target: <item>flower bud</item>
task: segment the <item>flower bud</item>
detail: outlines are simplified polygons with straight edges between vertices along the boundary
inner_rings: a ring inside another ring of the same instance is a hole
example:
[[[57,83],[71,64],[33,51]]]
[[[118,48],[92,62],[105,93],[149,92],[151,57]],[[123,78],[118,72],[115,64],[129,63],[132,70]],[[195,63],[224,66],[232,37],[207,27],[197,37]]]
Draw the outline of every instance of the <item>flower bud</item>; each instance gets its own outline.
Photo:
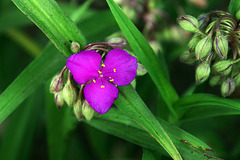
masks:
[[[214,44],[213,42],[214,46],[214,49],[217,54],[222,58],[226,59],[227,58],[228,50],[228,41],[225,36],[220,33],[220,30],[216,35],[215,39],[214,40]]]
[[[137,63],[138,67],[137,68],[137,75],[140,76],[144,75],[148,72],[147,71],[143,65],[139,63]]]
[[[194,53],[189,53],[189,51],[186,51],[180,55],[180,61],[187,64],[191,65],[195,63],[196,61],[196,59]]]
[[[207,36],[206,37],[200,40],[197,44],[195,50],[195,52],[197,60],[201,59],[200,60],[205,58],[210,52],[212,48],[212,41],[211,37]]]
[[[219,61],[213,64],[212,66],[212,70],[213,74],[218,74],[226,76],[229,75],[232,70],[233,66],[233,61],[231,60],[222,60],[220,61]]]
[[[216,76],[212,76],[209,81],[210,86],[214,86],[220,84],[221,80],[222,82],[223,77],[218,75],[214,75]]]
[[[199,64],[196,70],[196,76],[195,74],[196,83],[199,84],[203,82],[209,77],[211,69],[210,70],[210,65],[206,62],[201,62],[203,63]]]
[[[76,103],[74,104],[73,109],[74,113],[76,117],[79,121],[83,118],[82,109],[82,104],[81,99],[78,99]]]
[[[240,73],[238,73],[238,74],[234,76],[235,87],[236,86],[240,86]]]
[[[71,81],[72,80],[68,79],[66,84],[63,89],[63,97],[64,99],[68,105],[69,106],[73,106],[73,105],[75,102],[77,95],[76,90],[72,84],[71,85]]]
[[[78,53],[80,50],[80,44],[77,42],[72,42],[71,44],[71,48],[70,48],[73,53]]]
[[[57,93],[57,92],[62,90],[63,88],[63,81],[62,76],[63,75],[59,74],[55,76],[51,82],[50,87],[50,92],[53,93]]]
[[[86,100],[85,100],[82,106],[82,113],[87,120],[89,121],[93,118],[94,112],[95,112]]]
[[[190,52],[194,52],[196,47],[196,46],[201,39],[201,35],[197,34],[195,34],[189,42],[188,44],[188,48]]]
[[[191,32],[196,32],[198,31],[198,27],[199,27],[198,21],[195,17],[188,15],[184,16],[180,16],[178,19],[178,22],[181,27],[185,30]]]
[[[222,83],[221,88],[221,93],[223,97],[229,96],[234,92],[235,88],[235,84],[233,79],[229,78],[227,80]]]
[[[135,90],[136,88],[136,79],[135,79],[130,83]]]
[[[63,96],[63,90],[60,91],[55,93],[55,101],[59,109],[60,107],[61,109],[61,105],[62,107],[65,103]]]

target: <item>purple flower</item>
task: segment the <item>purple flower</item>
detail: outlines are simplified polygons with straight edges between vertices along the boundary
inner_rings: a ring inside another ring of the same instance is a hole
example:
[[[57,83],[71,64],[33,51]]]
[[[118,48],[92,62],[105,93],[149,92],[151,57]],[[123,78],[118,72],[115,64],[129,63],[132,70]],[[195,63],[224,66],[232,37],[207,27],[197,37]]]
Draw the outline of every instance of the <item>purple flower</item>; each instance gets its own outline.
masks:
[[[102,114],[106,113],[110,108],[114,101],[118,96],[118,90],[116,85],[123,86],[128,84],[133,81],[136,75],[137,71],[137,59],[131,56],[125,51],[121,49],[112,49],[106,56],[104,63],[102,63],[102,59],[100,54],[96,51],[90,50],[83,51],[79,53],[71,55],[67,60],[67,67],[71,72],[75,81],[79,84],[86,84],[84,90],[84,94],[87,101],[94,110],[99,113]]]

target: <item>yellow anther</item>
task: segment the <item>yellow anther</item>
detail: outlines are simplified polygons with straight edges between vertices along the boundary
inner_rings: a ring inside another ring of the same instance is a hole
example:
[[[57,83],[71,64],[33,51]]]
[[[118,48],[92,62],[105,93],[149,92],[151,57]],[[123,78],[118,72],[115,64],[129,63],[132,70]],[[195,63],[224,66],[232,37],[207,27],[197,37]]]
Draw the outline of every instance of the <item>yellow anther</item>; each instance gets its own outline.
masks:
[[[104,84],[103,86],[102,84],[101,88],[105,88]]]
[[[105,65],[103,64],[100,66],[105,67]]]
[[[111,77],[108,78],[111,79]]]
[[[113,72],[116,72],[116,69],[113,69]]]
[[[96,83],[96,82],[93,78],[93,82]]]
[[[100,74],[102,74],[102,72],[100,71],[97,72]]]
[[[111,82],[115,80],[113,79],[108,80]]]

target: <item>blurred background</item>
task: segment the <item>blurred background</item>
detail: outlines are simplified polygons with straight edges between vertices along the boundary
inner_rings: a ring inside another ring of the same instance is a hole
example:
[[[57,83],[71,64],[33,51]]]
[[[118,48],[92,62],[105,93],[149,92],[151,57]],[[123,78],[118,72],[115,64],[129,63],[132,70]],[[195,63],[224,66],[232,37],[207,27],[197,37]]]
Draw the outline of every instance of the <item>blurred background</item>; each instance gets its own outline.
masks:
[[[99,160],[110,159],[141,159],[142,155],[142,148],[119,138],[105,133],[94,128],[83,122],[78,122],[74,115],[67,120],[62,118],[68,112],[73,112],[66,105],[59,110],[56,106],[54,100],[54,96],[48,93],[50,80],[41,86],[8,117],[0,126],[0,160],[49,159],[65,159],[69,160],[80,159],[95,159]],[[197,17],[201,14],[216,10],[220,10],[227,11],[229,0],[126,0],[117,0],[118,3],[147,39],[158,56],[160,60],[164,63],[171,79],[173,85],[180,96],[188,89],[195,85],[195,66],[191,66],[184,64],[179,61],[179,55],[187,49],[187,45],[192,35],[182,30],[176,22],[178,16],[188,14]],[[0,59],[0,94],[4,91],[19,74],[38,56],[39,56],[49,41],[47,37],[9,0],[0,0],[0,46],[1,50]],[[209,145],[221,158],[234,160],[240,159],[240,141],[239,116],[225,116],[220,117],[183,122],[178,124],[181,128],[197,137]],[[116,35],[120,35],[118,27],[104,0],[95,0],[82,18],[77,22],[78,26],[87,39],[88,43],[104,41],[109,37]],[[157,89],[147,74],[141,77],[137,77],[137,84],[136,88],[140,96],[151,110],[158,115],[161,111],[161,101],[158,96]],[[56,0],[68,16],[86,1],[83,0]],[[196,92],[212,93],[220,96],[220,91],[219,87],[209,87],[207,82],[197,87]],[[65,133],[55,129],[56,124],[70,129]],[[66,144],[58,149],[58,153],[52,153],[49,148],[60,145],[63,143]],[[59,137],[59,141],[52,141],[51,138],[55,136]],[[69,125],[68,121],[74,122],[73,125]],[[168,159],[166,156],[161,159]]]

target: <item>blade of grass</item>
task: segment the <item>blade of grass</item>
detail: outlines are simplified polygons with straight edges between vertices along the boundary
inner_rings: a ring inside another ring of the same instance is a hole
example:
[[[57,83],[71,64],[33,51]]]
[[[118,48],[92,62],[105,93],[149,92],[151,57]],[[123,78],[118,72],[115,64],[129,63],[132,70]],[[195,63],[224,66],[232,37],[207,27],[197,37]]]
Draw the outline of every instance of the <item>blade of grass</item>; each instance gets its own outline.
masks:
[[[240,102],[238,101],[228,99],[209,94],[192,94],[194,95],[185,96],[175,103],[175,107],[181,117],[181,120],[188,120],[205,118],[218,116],[229,115],[239,115],[240,113]]]
[[[5,160],[27,159],[28,159],[30,154],[29,154],[32,148],[31,147],[32,142],[33,144],[33,139],[35,131],[38,125],[38,123],[41,117],[43,103],[42,98],[43,98],[42,94],[42,90],[38,89],[35,93],[28,98],[27,101],[22,104],[15,113],[8,118],[9,122],[2,138],[3,142],[2,140],[0,151],[0,159]]]
[[[0,122],[1,124],[3,120],[5,120],[7,116],[15,110],[19,104],[23,102],[23,100],[27,98],[38,86],[51,77],[63,67],[65,62],[65,58],[57,53],[58,52],[54,46],[50,44],[44,49],[42,54],[38,57],[21,73],[1,95],[0,98]]]
[[[127,116],[123,114],[115,108],[114,107],[104,115],[95,117],[89,122],[84,119],[84,122],[98,129],[107,133],[121,138],[140,146],[151,150],[156,151],[160,154],[167,156],[170,155],[141,127],[131,119]],[[158,120],[169,135],[178,149],[184,160],[193,160],[193,156],[195,160],[204,160],[208,157],[212,156],[211,152],[204,152],[202,149],[208,149],[212,149],[210,147],[200,140],[192,135],[175,126],[164,121],[158,118]],[[183,143],[182,140],[189,142],[189,144]],[[201,147],[201,149],[193,148],[195,147]],[[189,146],[192,145],[193,147]]]
[[[156,85],[163,99],[174,116],[177,117],[177,115],[172,106],[173,102],[177,101],[178,100],[178,96],[175,90],[171,84],[168,78],[168,75],[166,74],[164,66],[159,62],[157,57],[145,38],[144,37],[141,33],[116,3],[112,0],[107,0],[107,2],[113,15],[114,15],[115,19],[123,33],[128,41],[128,42],[136,55],[138,59],[144,66],[147,70],[152,79]]]
[[[142,160],[158,160],[156,159],[161,160],[161,158],[159,157],[156,158],[153,151],[148,149],[143,148],[143,153]]]
[[[82,35],[80,31],[70,18],[69,18],[65,15],[63,11],[54,0],[43,0],[39,1],[33,0],[12,0],[14,4],[40,28],[53,43],[59,50],[61,52],[66,56],[68,57],[72,54],[70,50],[71,41],[75,41],[80,43],[81,47],[84,47],[86,44],[85,38]]]
[[[146,130],[152,137],[156,139],[156,140],[170,155],[173,159],[182,159],[181,156],[172,141],[162,127],[155,117],[147,107],[137,93],[132,87],[131,85],[129,85],[125,86],[119,87],[119,94],[118,98],[114,103],[121,111],[130,117]]]
[[[59,110],[56,105],[53,99],[54,99],[53,94],[49,94],[49,85],[47,85],[45,94],[46,96],[46,105],[45,103],[46,109],[47,130],[48,149],[49,153],[49,159],[52,160],[61,160],[66,159],[66,152],[68,144],[71,135],[70,133],[76,126],[77,119],[73,116],[72,108],[68,107],[69,106],[64,106]]]

